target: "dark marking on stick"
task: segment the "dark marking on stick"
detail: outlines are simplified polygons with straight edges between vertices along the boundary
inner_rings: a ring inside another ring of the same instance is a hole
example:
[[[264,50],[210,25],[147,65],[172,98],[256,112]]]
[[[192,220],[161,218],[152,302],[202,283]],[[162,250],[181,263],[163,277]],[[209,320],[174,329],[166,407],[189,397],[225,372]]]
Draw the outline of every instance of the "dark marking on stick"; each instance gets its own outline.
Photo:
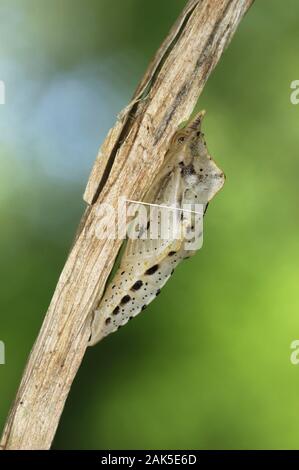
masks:
[[[187,94],[190,88],[192,83],[190,82],[185,82],[180,89],[175,98],[171,106],[170,107],[169,112],[168,110],[162,119],[162,120],[161,124],[159,126],[155,135],[154,145],[156,145],[159,141],[163,135],[176,110],[178,106],[182,100]]]

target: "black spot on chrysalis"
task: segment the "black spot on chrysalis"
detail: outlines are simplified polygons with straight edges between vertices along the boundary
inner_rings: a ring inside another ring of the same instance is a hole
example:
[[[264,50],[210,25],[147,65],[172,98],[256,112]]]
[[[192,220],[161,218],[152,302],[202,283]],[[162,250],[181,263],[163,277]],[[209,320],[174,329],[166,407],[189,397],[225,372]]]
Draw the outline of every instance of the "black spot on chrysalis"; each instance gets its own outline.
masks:
[[[113,311],[113,315],[117,315],[118,314],[120,310],[119,306],[116,306]]]
[[[172,256],[176,254],[176,251],[170,251],[168,254],[168,256]]]
[[[135,282],[131,288],[131,290],[136,291],[140,289],[142,287],[143,283],[141,280],[139,280]]]
[[[153,274],[158,270],[159,266],[158,264],[157,264],[153,266],[147,270],[145,272],[146,275],[151,275]]]
[[[132,298],[128,295],[126,295],[121,299],[121,303],[122,305],[128,303],[131,299]]]

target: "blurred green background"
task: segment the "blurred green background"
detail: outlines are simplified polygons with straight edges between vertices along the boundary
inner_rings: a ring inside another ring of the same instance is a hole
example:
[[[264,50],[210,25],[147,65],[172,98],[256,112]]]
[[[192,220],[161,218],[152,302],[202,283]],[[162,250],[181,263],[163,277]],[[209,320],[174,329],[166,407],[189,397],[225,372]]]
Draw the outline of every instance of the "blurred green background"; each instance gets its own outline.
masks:
[[[208,83],[198,105],[208,110],[204,126],[210,151],[227,175],[226,186],[209,208],[205,221],[205,242],[201,252],[181,266],[155,302],[133,322],[88,351],[70,393],[53,446],[57,449],[127,449],[299,448],[299,367],[290,363],[290,342],[299,338],[298,255],[299,251],[298,188],[299,163],[298,154],[299,107],[290,104],[290,82],[298,78],[299,2],[273,0],[254,4]],[[0,0],[0,79],[6,82],[6,104],[0,106],[1,180],[0,193],[1,223],[1,306],[0,339],[6,344],[6,365],[0,365],[0,424],[3,425],[29,352],[36,337],[84,207],[82,194],[99,145],[121,109],[127,104],[146,66],[184,4],[184,0],[86,0]]]

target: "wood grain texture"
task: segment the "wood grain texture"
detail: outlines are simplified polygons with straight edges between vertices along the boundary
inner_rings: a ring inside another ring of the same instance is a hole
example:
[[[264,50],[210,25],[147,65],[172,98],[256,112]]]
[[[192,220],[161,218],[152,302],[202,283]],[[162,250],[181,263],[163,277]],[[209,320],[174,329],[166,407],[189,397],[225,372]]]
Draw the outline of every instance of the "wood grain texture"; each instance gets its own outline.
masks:
[[[84,355],[90,333],[91,314],[96,300],[101,295],[121,244],[121,240],[98,240],[95,235],[99,206],[104,202],[116,207],[120,196],[140,201],[148,189],[162,162],[172,135],[180,123],[189,117],[209,75],[219,60],[224,49],[232,37],[241,19],[254,0],[190,0],[158,51],[137,88],[132,101],[124,111],[105,140],[94,165],[84,196],[89,205],[82,220],[73,246],[60,277],[40,332],[31,352],[15,401],[8,416],[1,442],[2,449],[48,449],[51,445],[70,388]]]

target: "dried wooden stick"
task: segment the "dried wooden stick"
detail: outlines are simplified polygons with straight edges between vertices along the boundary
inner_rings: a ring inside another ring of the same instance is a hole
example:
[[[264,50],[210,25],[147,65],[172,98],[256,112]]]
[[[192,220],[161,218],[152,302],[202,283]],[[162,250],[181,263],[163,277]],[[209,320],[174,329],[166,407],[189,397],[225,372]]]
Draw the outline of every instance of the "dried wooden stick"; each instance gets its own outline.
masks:
[[[83,217],[73,246],[60,277],[46,316],[29,358],[15,401],[8,416],[1,442],[2,449],[48,449],[51,445],[70,388],[84,355],[90,334],[91,315],[96,300],[102,293],[122,240],[99,240],[95,235],[100,205],[105,202],[116,208],[120,196],[141,201],[157,172],[165,154],[170,138],[180,123],[189,117],[209,75],[219,60],[224,49],[232,37],[241,19],[254,0],[190,0],[179,17],[151,63],[136,91],[133,99],[109,133],[103,144],[95,163],[84,196],[88,207]]]

